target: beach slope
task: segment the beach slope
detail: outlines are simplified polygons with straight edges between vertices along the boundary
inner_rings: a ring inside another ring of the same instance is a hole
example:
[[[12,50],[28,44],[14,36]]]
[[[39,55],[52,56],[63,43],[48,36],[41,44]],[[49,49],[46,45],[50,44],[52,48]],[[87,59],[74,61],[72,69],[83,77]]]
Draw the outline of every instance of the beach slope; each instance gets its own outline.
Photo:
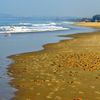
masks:
[[[9,75],[10,75],[15,78],[9,83],[14,87],[18,89],[17,93],[16,91],[16,96],[12,99],[15,100],[100,100],[100,49],[100,32],[94,32],[90,33],[84,33],[78,34],[68,35],[68,37],[73,37],[73,39],[69,40],[65,40],[58,43],[49,44],[44,46],[45,49],[41,51],[37,52],[32,52],[23,54],[15,55],[10,57],[15,63],[11,65],[12,66],[8,69],[9,71]]]

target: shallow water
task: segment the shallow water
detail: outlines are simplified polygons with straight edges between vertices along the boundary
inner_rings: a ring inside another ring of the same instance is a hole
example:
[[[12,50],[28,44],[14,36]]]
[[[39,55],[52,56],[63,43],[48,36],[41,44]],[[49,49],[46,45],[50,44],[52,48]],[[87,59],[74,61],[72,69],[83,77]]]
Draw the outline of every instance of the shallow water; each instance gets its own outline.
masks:
[[[10,99],[14,96],[14,92],[17,90],[12,87],[11,87],[9,83],[12,78],[7,75],[7,70],[8,66],[11,62],[11,60],[7,59],[7,56],[11,56],[10,55],[22,53],[34,51],[38,51],[44,48],[42,46],[48,43],[52,43],[57,42],[61,40],[67,39],[71,39],[68,37],[59,37],[56,35],[63,35],[76,33],[89,32],[94,31],[94,29],[82,27],[68,26],[72,29],[64,31],[47,32],[31,33],[23,33],[13,34],[10,36],[5,36],[5,34],[0,34],[0,100],[12,100]]]

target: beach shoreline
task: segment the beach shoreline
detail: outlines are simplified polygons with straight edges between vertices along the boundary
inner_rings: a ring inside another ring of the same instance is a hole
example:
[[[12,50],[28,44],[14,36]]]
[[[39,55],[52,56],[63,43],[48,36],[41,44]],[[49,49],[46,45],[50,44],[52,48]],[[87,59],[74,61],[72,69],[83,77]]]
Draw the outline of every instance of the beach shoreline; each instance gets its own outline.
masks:
[[[44,50],[39,51],[35,52],[26,53],[14,55],[9,57],[10,58],[15,62],[9,66],[12,66],[8,69],[9,71],[9,75],[10,75],[15,78],[9,83],[14,87],[18,89],[16,93],[16,97],[14,97],[14,100],[65,100],[73,100],[79,98],[78,100],[99,100],[100,98],[100,89],[99,84],[100,80],[100,76],[99,72],[100,68],[100,51],[100,42],[99,44],[100,36],[99,32],[87,32],[89,33],[85,33],[68,35],[66,36],[71,37],[74,39],[67,40],[63,40],[57,43],[51,43],[43,46]]]

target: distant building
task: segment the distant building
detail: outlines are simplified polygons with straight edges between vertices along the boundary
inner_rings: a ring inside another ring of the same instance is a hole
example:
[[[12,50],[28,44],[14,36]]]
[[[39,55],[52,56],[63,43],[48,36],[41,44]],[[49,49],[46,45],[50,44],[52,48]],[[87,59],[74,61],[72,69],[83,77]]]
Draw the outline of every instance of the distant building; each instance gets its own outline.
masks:
[[[100,22],[100,15],[95,15],[91,18],[83,18],[79,21],[84,22]]]
[[[82,18],[81,21],[86,22],[90,22],[92,20],[89,18]]]
[[[95,15],[94,17],[93,15],[92,21],[95,22],[100,22],[100,15]]]

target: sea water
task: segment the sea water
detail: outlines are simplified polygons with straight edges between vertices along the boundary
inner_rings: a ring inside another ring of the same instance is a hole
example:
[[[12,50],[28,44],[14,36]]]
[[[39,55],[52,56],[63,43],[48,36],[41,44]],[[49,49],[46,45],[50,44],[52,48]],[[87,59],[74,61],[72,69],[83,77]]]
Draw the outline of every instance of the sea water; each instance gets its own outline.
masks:
[[[44,50],[43,45],[50,43],[53,43],[58,42],[61,40],[68,39],[72,39],[72,37],[60,37],[60,35],[75,34],[75,33],[90,32],[94,31],[94,29],[83,27],[74,26],[72,25],[74,22],[67,20],[62,20],[60,17],[60,20],[44,18],[40,19],[35,18],[0,18],[0,100],[10,100],[15,96],[14,93],[18,90],[14,88],[9,84],[13,77],[10,77],[7,73],[7,68],[11,66],[8,65],[11,63],[11,60],[7,58],[8,56],[21,53],[25,53],[35,51]]]

